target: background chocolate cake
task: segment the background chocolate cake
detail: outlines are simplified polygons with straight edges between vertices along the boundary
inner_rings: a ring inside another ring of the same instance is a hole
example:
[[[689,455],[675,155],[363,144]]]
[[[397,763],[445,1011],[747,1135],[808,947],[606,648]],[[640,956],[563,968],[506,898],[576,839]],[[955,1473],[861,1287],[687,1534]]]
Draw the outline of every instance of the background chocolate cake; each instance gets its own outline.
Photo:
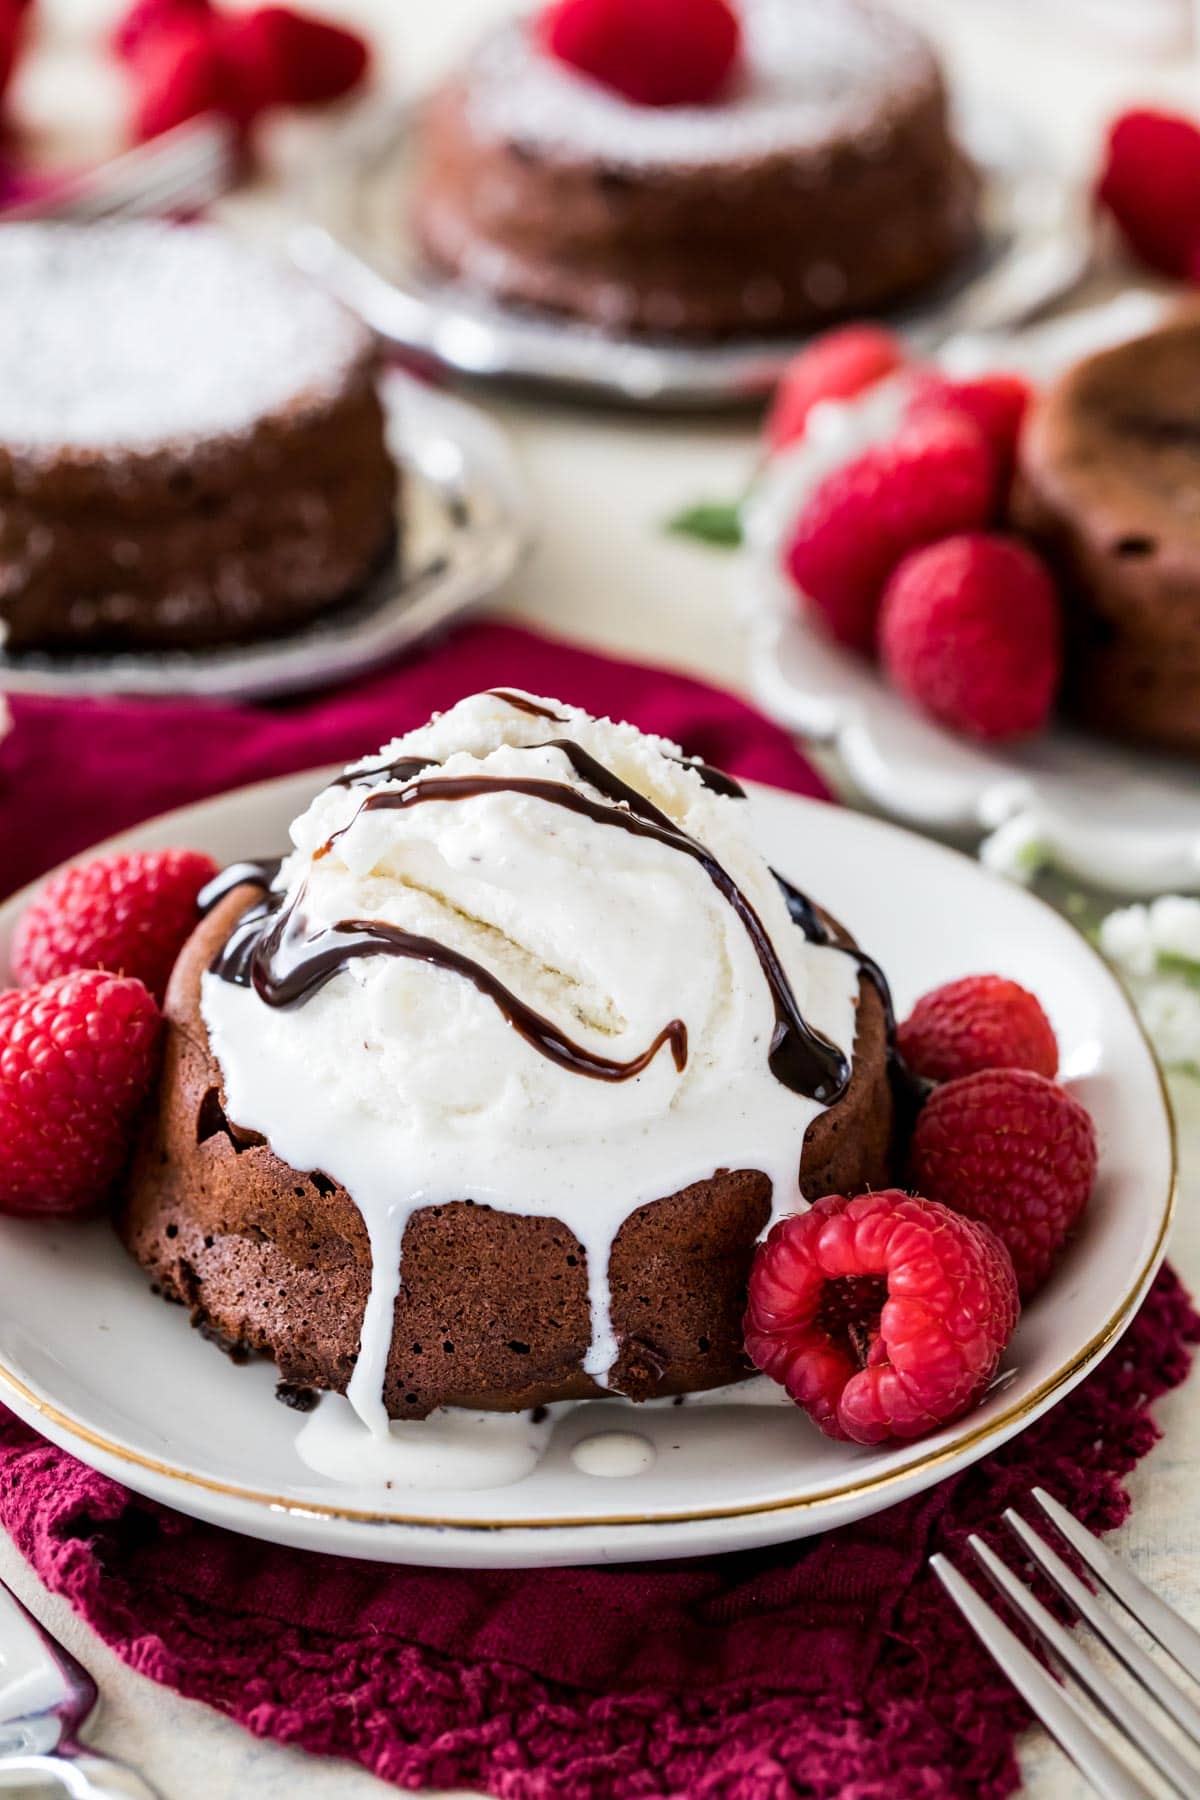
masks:
[[[1200,312],[1190,311],[1149,335],[1084,359],[1038,402],[1025,435],[1016,516],[1053,562],[1063,582],[1071,633],[1065,703],[1078,718],[1108,734],[1195,755],[1200,754],[1200,507]]]
[[[14,225],[0,231],[0,630],[9,651],[204,646],[279,634],[358,594],[391,554],[396,534],[398,476],[386,445],[370,334],[324,295],[214,228],[129,224],[109,227]]]
[[[423,128],[423,169],[415,212],[419,238],[431,262],[504,299],[570,314],[607,329],[689,337],[791,331],[854,312],[884,308],[946,273],[974,240],[975,178],[949,133],[943,84],[931,51],[909,25],[860,0],[740,0],[745,54],[730,91],[704,106],[640,107],[555,61],[537,47],[528,21],[507,24],[491,34],[432,100]]]

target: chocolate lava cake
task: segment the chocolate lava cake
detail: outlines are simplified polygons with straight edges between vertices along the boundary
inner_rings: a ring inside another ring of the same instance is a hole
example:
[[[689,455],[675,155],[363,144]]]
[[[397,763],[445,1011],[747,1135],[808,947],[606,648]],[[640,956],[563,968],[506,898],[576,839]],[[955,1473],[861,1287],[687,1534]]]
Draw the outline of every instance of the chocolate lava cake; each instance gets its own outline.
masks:
[[[422,127],[414,228],[432,265],[502,300],[573,316],[605,330],[689,338],[794,332],[843,316],[886,308],[937,281],[961,261],[976,239],[977,178],[950,134],[943,81],[930,47],[910,26],[866,0],[740,0],[744,55],[728,94],[704,106],[639,106],[554,60],[538,48],[529,20],[507,23],[489,35],[432,100]]]
[[[516,690],[473,695],[329,783],[292,825],[293,852],[276,870],[236,864],[216,885],[168,985],[163,1082],[126,1186],[118,1229],[162,1291],[226,1344],[269,1354],[290,1386],[343,1391],[372,1430],[449,1405],[508,1411],[613,1392],[637,1399],[719,1386],[748,1374],[740,1330],[753,1248],[772,1220],[808,1198],[888,1183],[893,1119],[890,999],[882,976],[821,911],[768,867],[754,841],[752,807],[737,784],[658,738]]]
[[[1104,734],[1200,756],[1200,311],[1191,310],[1148,335],[1083,359],[1037,403],[1025,433],[1016,503],[1016,519],[1051,560],[1064,586],[1070,631],[1065,706],[1079,719]]]
[[[366,330],[318,290],[214,228],[133,223],[111,226],[9,225],[0,230],[0,638],[9,652],[197,648],[281,634],[360,594],[392,553],[396,535],[398,477],[386,444],[374,345]]]
[[[167,1297],[184,1302],[196,1322],[230,1348],[266,1352],[290,1387],[344,1391],[351,1376],[371,1279],[371,1253],[362,1218],[346,1191],[320,1172],[298,1172],[229,1118],[199,1004],[201,979],[256,893],[241,887],[205,918],[180,957],[166,997],[166,1044],[160,1099],[139,1150],[118,1225],[124,1242]],[[415,1212],[403,1236],[403,1287],[397,1306],[383,1398],[391,1418],[421,1418],[440,1405],[515,1411],[558,1400],[603,1396],[604,1391],[581,1367],[589,1336],[586,1256],[574,1236],[554,1218],[521,1216],[461,1201]],[[714,1387],[746,1376],[741,1325],[753,1246],[770,1217],[770,1183],[761,1173],[727,1170],[631,1213],[615,1239],[610,1263],[613,1321],[621,1351],[608,1386],[634,1400]],[[800,1184],[806,1197],[885,1186],[889,1180],[892,1119],[886,1018],[879,993],[862,978],[852,1076],[843,1097],[815,1119],[804,1142]]]

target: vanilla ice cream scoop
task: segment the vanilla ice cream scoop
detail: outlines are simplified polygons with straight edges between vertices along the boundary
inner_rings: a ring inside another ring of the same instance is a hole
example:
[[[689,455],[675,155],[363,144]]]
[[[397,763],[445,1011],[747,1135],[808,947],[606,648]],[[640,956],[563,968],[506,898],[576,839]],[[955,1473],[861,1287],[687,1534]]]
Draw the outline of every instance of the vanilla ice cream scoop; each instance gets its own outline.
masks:
[[[854,1038],[859,969],[849,957],[805,937],[751,837],[748,809],[734,785],[686,759],[674,744],[521,692],[502,690],[470,697],[327,786],[292,827],[293,846],[269,895],[247,915],[203,985],[201,1006],[231,1115],[296,1169],[321,1169],[343,1185],[361,1211],[371,1240],[373,1279],[349,1399],[375,1429],[387,1429],[382,1397],[405,1226],[416,1209],[460,1199],[563,1221],[586,1251],[593,1336],[584,1368],[600,1382],[616,1357],[608,1294],[608,1255],[621,1224],[638,1207],[730,1168],[760,1169],[772,1181],[774,1214],[796,1209],[802,1144],[811,1120],[845,1088]]]

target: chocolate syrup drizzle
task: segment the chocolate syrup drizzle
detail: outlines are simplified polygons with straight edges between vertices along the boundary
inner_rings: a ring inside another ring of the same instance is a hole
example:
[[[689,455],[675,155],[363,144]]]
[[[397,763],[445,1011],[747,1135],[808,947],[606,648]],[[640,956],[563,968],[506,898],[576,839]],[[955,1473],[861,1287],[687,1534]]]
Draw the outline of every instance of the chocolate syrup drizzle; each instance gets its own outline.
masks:
[[[514,709],[533,717],[559,724],[567,724],[567,716],[534,701],[527,696],[514,690],[503,688],[487,690],[488,696],[500,699]]]
[[[738,916],[748,934],[771,993],[776,1019],[768,1060],[772,1072],[786,1087],[829,1104],[845,1089],[851,1072],[844,1054],[808,1024],[801,1013],[778,955],[754,907],[715,857],[644,796],[571,739],[557,739],[544,746],[564,755],[582,781],[605,797],[602,803],[562,782],[533,777],[477,776],[417,778],[402,788],[370,793],[358,813],[377,810],[404,810],[429,801],[459,801],[497,792],[517,793],[558,806],[601,825],[657,841],[696,860]],[[324,855],[351,825],[345,826],[316,853]]]
[[[901,1132],[908,1130],[936,1084],[912,1071],[897,1046],[895,1008],[889,981],[877,961],[856,946],[838,944],[808,896],[796,888],[775,869],[772,874],[783,895],[790,916],[809,942],[837,949],[852,960],[877,993],[884,1013],[889,1071]]]
[[[502,791],[523,794],[563,808],[601,825],[659,842],[696,860],[734,911],[748,934],[771,994],[776,1020],[767,1061],[775,1078],[790,1089],[830,1105],[846,1090],[852,1070],[846,1055],[804,1020],[776,950],[753,905],[714,856],[651,802],[571,739],[556,739],[544,746],[562,753],[581,780],[605,798],[600,802],[563,782],[531,777],[420,776],[437,763],[408,757],[387,767],[341,777],[342,786],[377,788],[382,781],[403,781],[403,788],[368,793],[355,817],[368,810],[402,810],[431,801],[452,802]],[[241,918],[211,967],[216,975],[238,985],[251,985],[267,1005],[285,1007],[301,1004],[355,959],[378,953],[420,960],[461,975],[486,994],[534,1048],[570,1071],[609,1081],[623,1081],[643,1071],[664,1044],[669,1045],[677,1070],[686,1066],[687,1036],[683,1021],[673,1018],[642,1053],[625,1063],[590,1052],[517,997],[483,965],[437,941],[379,921],[347,920],[307,936],[302,915],[303,890],[289,905],[283,892],[270,891]],[[279,867],[241,863],[210,884],[200,899],[209,907],[239,884],[252,880],[269,889]],[[794,920],[812,942],[828,944],[831,938],[808,900],[777,877]],[[885,978],[869,957],[859,956],[859,965],[881,990],[891,1031],[894,1022]],[[315,854],[326,855],[350,825],[345,826]]]

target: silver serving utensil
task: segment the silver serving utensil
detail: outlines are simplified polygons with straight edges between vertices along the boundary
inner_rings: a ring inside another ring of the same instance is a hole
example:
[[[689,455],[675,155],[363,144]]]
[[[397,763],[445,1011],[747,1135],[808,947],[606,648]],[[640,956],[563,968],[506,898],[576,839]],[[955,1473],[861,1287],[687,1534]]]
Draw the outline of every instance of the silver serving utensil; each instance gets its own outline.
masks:
[[[132,1769],[88,1750],[78,1735],[96,1706],[99,1693],[91,1676],[4,1584],[0,1581],[0,1791],[15,1786],[55,1784],[75,1800],[158,1800],[154,1790]]]
[[[237,143],[231,122],[210,113],[188,122],[80,174],[63,178],[38,198],[4,209],[0,222],[47,221],[92,224],[137,218],[187,217],[199,212],[232,187],[237,175]]]
[[[1200,1707],[1171,1674],[1168,1663],[1152,1658],[1053,1549],[1043,1534],[1010,1508],[1003,1519],[1030,1560],[1052,1583],[1138,1686],[1132,1691],[1113,1681],[1000,1558],[976,1534],[967,1539],[972,1555],[1009,1607],[1077,1687],[1075,1691],[1039,1662],[954,1565],[939,1553],[930,1560],[939,1580],[986,1648],[1057,1742],[1103,1800],[1152,1800],[1152,1791],[1133,1767],[1108,1746],[1114,1737],[1123,1750],[1135,1752],[1162,1777],[1171,1792],[1189,1800],[1200,1792]],[[1094,1577],[1188,1677],[1200,1681],[1200,1634],[1106,1549],[1043,1489],[1034,1487],[1031,1496],[1046,1521],[1069,1544]],[[1110,1724],[1108,1743],[1095,1729],[1097,1712]]]

